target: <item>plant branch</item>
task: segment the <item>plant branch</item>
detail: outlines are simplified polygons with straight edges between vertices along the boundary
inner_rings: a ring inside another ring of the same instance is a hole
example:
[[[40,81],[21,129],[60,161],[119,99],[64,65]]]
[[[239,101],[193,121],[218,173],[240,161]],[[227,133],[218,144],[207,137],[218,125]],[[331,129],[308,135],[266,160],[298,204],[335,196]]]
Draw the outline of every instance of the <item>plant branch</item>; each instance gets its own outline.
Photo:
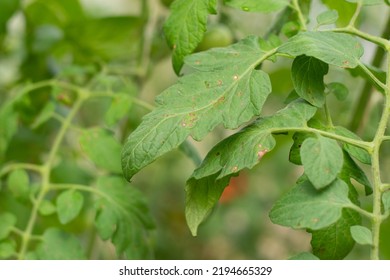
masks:
[[[0,177],[4,176],[4,175],[18,169],[23,169],[37,172],[38,173],[42,173],[42,166],[40,165],[31,164],[27,163],[12,163],[14,164],[9,164],[3,167],[0,172]]]
[[[293,8],[297,13],[299,21],[301,26],[301,30],[304,31],[308,30],[307,29],[306,20],[305,21],[304,16],[298,2],[298,0],[293,0],[292,2],[292,6]]]
[[[359,61],[358,65],[362,68],[362,69],[372,80],[373,81],[380,87],[384,90],[386,89],[386,85],[384,84],[371,72],[363,63]]]
[[[374,213],[369,212],[354,204],[352,204],[348,206],[348,208],[353,210],[370,219],[371,219],[375,218],[373,214]]]

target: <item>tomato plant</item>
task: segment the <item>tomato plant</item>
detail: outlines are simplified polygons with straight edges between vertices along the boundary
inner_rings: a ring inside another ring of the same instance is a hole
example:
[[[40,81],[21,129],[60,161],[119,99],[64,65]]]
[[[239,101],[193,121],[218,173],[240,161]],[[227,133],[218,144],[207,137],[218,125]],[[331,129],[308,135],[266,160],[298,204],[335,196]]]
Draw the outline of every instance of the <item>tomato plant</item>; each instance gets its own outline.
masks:
[[[390,208],[390,186],[386,172],[389,155],[386,145],[390,137],[387,129],[390,113],[390,41],[389,21],[385,22],[382,36],[370,30],[373,18],[368,16],[371,9],[388,14],[389,1],[379,0],[318,1],[304,0],[223,0],[130,1],[129,7],[101,7],[92,1],[9,0],[0,2],[0,179],[0,259],[142,259],[156,257],[155,252],[166,246],[169,253],[180,238],[189,232],[204,241],[202,229],[215,222],[213,218],[218,209],[229,209],[235,201],[264,188],[263,201],[267,209],[252,207],[250,213],[267,212],[272,223],[305,232],[311,239],[311,249],[294,252],[293,259],[346,259],[354,248],[368,248],[370,259],[388,258],[390,250],[384,237],[388,231]],[[271,161],[275,161],[273,181],[286,179],[276,198],[263,178],[251,177]],[[185,214],[177,202],[182,196],[173,193],[175,176],[186,175],[187,171],[192,172],[185,185]],[[255,243],[254,233],[238,238],[239,224],[257,224],[257,219],[237,219],[234,213],[235,238]],[[214,132],[219,140],[203,156],[204,144]],[[169,235],[159,229],[173,223],[175,241],[168,244]],[[168,75],[161,78],[157,69],[171,58]],[[177,207],[163,217],[160,201],[165,205]],[[182,151],[190,160],[183,162],[176,149]],[[161,93],[152,101],[154,87]],[[180,225],[185,216],[188,229]],[[278,153],[288,145],[288,153]],[[251,30],[244,28],[245,19]]]

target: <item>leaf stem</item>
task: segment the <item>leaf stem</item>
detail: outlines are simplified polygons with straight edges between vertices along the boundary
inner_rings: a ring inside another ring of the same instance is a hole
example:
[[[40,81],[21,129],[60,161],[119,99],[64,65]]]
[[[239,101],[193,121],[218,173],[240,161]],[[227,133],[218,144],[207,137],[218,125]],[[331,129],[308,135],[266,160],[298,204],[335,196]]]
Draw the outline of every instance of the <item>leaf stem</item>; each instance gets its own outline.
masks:
[[[78,91],[79,94],[77,99],[68,115],[62,124],[60,130],[55,139],[52,147],[49,154],[48,159],[45,164],[41,167],[42,181],[42,186],[38,195],[34,202],[30,217],[28,221],[27,225],[22,237],[21,247],[18,256],[19,259],[24,259],[31,239],[32,237],[32,233],[38,217],[38,211],[41,204],[44,199],[45,195],[50,191],[50,178],[51,170],[55,162],[55,158],[61,144],[64,139],[66,132],[71,125],[71,123],[79,110],[81,106],[86,98],[86,96],[82,91]]]
[[[386,85],[381,82],[365,65],[361,62],[359,60],[358,64],[362,69],[372,80],[373,81],[380,87],[384,90],[386,89]]]
[[[390,41],[387,40],[380,37],[369,34],[359,30],[354,27],[352,27],[346,26],[348,27],[337,28],[331,29],[331,31],[336,32],[346,33],[354,35],[376,44],[380,46],[386,50],[390,50]]]
[[[306,20],[305,20],[301,9],[299,5],[298,0],[293,0],[292,2],[292,6],[297,13],[299,21],[301,26],[301,30],[304,31],[308,30],[307,29]]]
[[[3,167],[0,172],[0,177],[1,177],[15,170],[19,169],[23,169],[37,172],[38,173],[42,173],[42,167],[43,166],[34,164],[26,163],[11,163],[13,164],[9,164]]]
[[[355,11],[348,25],[350,27],[354,27],[356,23],[356,21],[358,17],[359,16],[363,5],[363,0],[362,2],[361,0],[357,2],[356,10]]]
[[[324,108],[326,119],[327,122],[329,127],[334,127],[332,119],[330,112],[329,107],[327,102],[324,103]]]
[[[354,204],[351,204],[348,208],[353,210],[368,218],[373,219],[374,217],[373,213],[370,212],[365,210],[358,206]]]

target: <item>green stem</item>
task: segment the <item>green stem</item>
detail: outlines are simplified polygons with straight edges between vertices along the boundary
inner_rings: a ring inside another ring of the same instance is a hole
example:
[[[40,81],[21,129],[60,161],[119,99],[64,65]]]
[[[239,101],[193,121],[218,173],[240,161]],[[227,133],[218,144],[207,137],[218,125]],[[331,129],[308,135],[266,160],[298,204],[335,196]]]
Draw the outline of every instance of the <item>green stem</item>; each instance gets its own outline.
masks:
[[[329,127],[334,127],[331,115],[329,110],[329,106],[328,106],[327,102],[325,102],[324,107],[325,114],[327,123]]]
[[[41,167],[42,181],[42,186],[38,195],[34,202],[33,207],[31,211],[30,217],[28,221],[27,226],[22,237],[21,247],[18,256],[19,259],[24,259],[29,246],[30,241],[32,237],[32,233],[38,217],[38,211],[41,204],[44,199],[45,195],[50,191],[50,178],[51,170],[55,162],[55,158],[67,131],[80,108],[86,98],[86,96],[79,91],[79,96],[75,103],[65,120],[62,124],[60,130],[55,139],[52,147],[49,154],[48,159],[45,164]]]
[[[293,0],[292,2],[292,6],[297,13],[299,21],[301,26],[301,30],[304,31],[308,30],[307,29],[306,20],[305,20],[301,9],[299,5],[298,0]]]
[[[383,185],[381,181],[380,162],[380,150],[383,140],[389,119],[390,115],[390,55],[388,52],[387,57],[387,76],[385,96],[385,105],[377,131],[373,141],[374,147],[372,155],[372,163],[373,185],[373,213],[374,217],[372,220],[372,227],[373,243],[371,253],[371,259],[379,259],[379,244],[380,228],[382,220],[381,218],[382,214],[381,209],[381,199],[383,191]]]
[[[376,44],[380,46],[384,49],[386,50],[390,50],[390,41],[387,40],[380,37],[376,36],[363,32],[359,30],[354,27],[351,27],[347,26],[349,27],[337,28],[330,30],[336,32],[346,33],[350,34],[355,35],[366,40]]]
[[[4,176],[4,175],[18,169],[23,169],[37,172],[38,173],[42,173],[42,166],[40,165],[31,164],[27,163],[12,163],[14,164],[9,164],[3,167],[0,172],[0,177]]]
[[[357,19],[360,14],[363,4],[363,2],[362,1],[358,1],[357,4],[356,9],[348,25],[350,27],[354,27]]]
[[[351,205],[347,207],[361,214],[362,215],[367,217],[368,218],[373,219],[374,217],[374,215],[372,213],[365,210],[354,204],[351,204]]]
[[[361,62],[359,60],[358,64],[362,69],[378,86],[384,90],[386,90],[386,85],[381,82],[365,65]]]

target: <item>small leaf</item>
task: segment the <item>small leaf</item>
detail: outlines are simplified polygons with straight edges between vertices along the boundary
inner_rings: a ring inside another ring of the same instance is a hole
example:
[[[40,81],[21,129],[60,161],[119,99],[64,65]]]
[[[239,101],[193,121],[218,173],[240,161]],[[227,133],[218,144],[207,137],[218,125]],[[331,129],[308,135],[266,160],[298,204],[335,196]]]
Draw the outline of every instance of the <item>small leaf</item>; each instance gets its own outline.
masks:
[[[326,86],[328,90],[328,94],[334,94],[339,101],[345,101],[349,93],[348,89],[345,85],[341,83],[334,82],[326,85]]]
[[[361,162],[365,164],[371,164],[371,157],[369,153],[365,150],[359,147],[349,144],[344,144],[343,147],[350,155]],[[361,140],[361,138],[351,131],[343,127],[338,126],[333,129],[333,130],[336,134],[353,139],[357,140]]]
[[[101,129],[91,129],[83,132],[79,140],[82,147],[84,151],[95,164],[99,167],[101,167],[115,173],[121,173],[122,171],[120,163],[121,144],[116,140],[112,134],[105,130]]]
[[[116,94],[112,100],[111,104],[108,110],[105,115],[105,123],[109,126],[115,125],[116,124],[127,114],[128,114],[132,106],[132,100],[129,95],[125,94]]]
[[[225,4],[232,7],[248,12],[262,12],[266,13],[278,11],[282,9],[288,5],[290,1],[286,0],[224,0]]]
[[[11,173],[8,177],[7,183],[9,189],[16,198],[28,199],[30,191],[29,184],[29,177],[27,172],[23,169],[19,169],[11,172]]]
[[[12,214],[7,212],[5,213],[0,214],[0,240],[1,240],[7,237],[16,223],[16,217]]]
[[[260,48],[256,37],[251,36],[227,48],[219,48],[196,54],[187,58],[186,63],[194,69],[195,73],[180,78],[178,83],[165,90],[156,100],[158,107],[144,118],[140,126],[130,135],[125,144],[122,154],[122,163],[124,174],[128,180],[142,168],[160,156],[179,146],[190,135],[196,140],[201,140],[221,122],[227,129],[234,129],[248,121],[253,117],[260,114],[265,101],[271,91],[271,85],[269,77],[265,72],[255,69],[257,65],[266,59],[267,55]]]
[[[350,228],[351,234],[353,238],[358,244],[363,245],[372,245],[372,235],[371,231],[367,228],[359,225],[355,225]]]
[[[311,231],[312,237],[311,244],[313,249],[313,253],[321,259],[324,260],[335,260],[342,259],[348,255],[352,249],[355,244],[350,232],[350,227],[361,223],[361,218],[359,214],[353,210],[349,209],[343,209],[341,218],[335,223],[323,229],[315,231]]]
[[[314,57],[326,63],[344,68],[355,68],[359,63],[359,59],[363,54],[364,50],[358,40],[351,35],[325,31],[323,32],[302,32],[291,38],[285,43],[279,47],[278,52],[281,53],[285,53],[294,56],[306,55],[307,56]]]
[[[343,155],[342,150],[336,141],[319,135],[315,138],[309,138],[304,141],[301,148],[301,159],[305,169],[305,173],[316,188],[320,189],[325,187],[335,179],[343,166]]]
[[[31,123],[31,128],[33,129],[37,128],[44,123],[49,120],[52,116],[55,110],[55,104],[52,102],[48,102],[43,108],[40,113],[36,118],[32,124]]]
[[[290,149],[289,157],[289,161],[297,165],[302,165],[301,157],[300,153],[301,147],[303,143],[307,138],[312,137],[313,137],[313,135],[309,133],[304,133],[296,132],[298,133],[294,133],[293,138],[292,136],[294,142]]]
[[[74,190],[69,190],[62,192],[57,198],[56,202],[57,208],[57,212],[59,219],[62,224],[67,224],[78,216],[81,210],[83,205],[84,199],[83,195],[79,192]]]
[[[317,59],[313,57],[303,55],[295,58],[292,65],[292,79],[296,93],[301,97],[313,105],[318,107],[322,107],[325,101],[325,92],[324,94],[325,86],[323,80],[324,76],[328,73],[328,65]]]
[[[303,252],[301,253],[300,253],[294,256],[289,258],[289,260],[319,260],[319,258],[311,253],[307,252]]]
[[[184,61],[184,57],[192,53],[201,41],[206,30],[208,13],[216,13],[216,0],[175,0],[170,7],[171,14],[165,22],[164,27],[165,35],[170,46],[173,50],[172,63],[175,71],[179,76]]]
[[[336,23],[337,27],[345,26],[348,24],[354,13],[356,9],[356,4],[349,3],[345,1],[323,0],[322,1],[328,8],[337,10],[339,15],[339,17]]]
[[[16,255],[16,247],[14,242],[10,241],[0,242],[0,259],[7,259],[14,255]]]
[[[113,177],[99,177],[97,185],[97,189],[101,194],[100,198],[96,201],[95,207],[97,211],[95,222],[99,235],[105,240],[110,238],[115,246],[118,255],[124,254],[128,259],[142,259],[150,257],[149,231],[154,228],[154,223],[143,195],[136,189],[128,184],[120,177],[111,176]]]
[[[344,152],[344,162],[343,167],[339,175],[340,178],[347,182],[351,182],[351,178],[352,178],[365,187],[365,189],[366,195],[370,195],[373,192],[371,184],[363,170],[360,168],[350,156],[347,152]]]
[[[382,200],[384,209],[385,212],[389,212],[390,210],[390,191],[385,192],[382,196]]]
[[[85,254],[78,240],[75,236],[56,228],[48,228],[43,235],[41,244],[39,244],[37,249],[35,253],[37,258],[43,260],[82,260],[86,259]]]
[[[317,16],[317,20],[318,26],[332,24],[336,22],[339,16],[337,10],[328,10],[322,13]]]
[[[56,206],[49,200],[43,200],[41,204],[40,205],[39,209],[38,209],[40,214],[43,216],[48,216],[54,214],[57,210]]]
[[[193,236],[196,236],[199,225],[207,218],[211,211],[218,201],[222,193],[225,188],[229,183],[230,179],[229,177],[225,177],[219,180],[216,179],[217,175],[212,175],[207,177],[199,179],[191,178],[187,181],[186,188],[186,209],[185,211],[187,223]]]
[[[342,214],[342,209],[351,205],[352,203],[348,198],[348,187],[345,182],[338,179],[336,179],[325,189],[321,190],[317,190],[309,181],[305,181],[295,186],[287,193],[280,198],[275,204],[271,210],[270,217],[273,223],[298,229],[307,228],[307,229],[316,230],[329,226],[339,220]]]
[[[18,124],[17,114],[14,111],[12,102],[8,102],[0,108],[0,162],[2,161],[4,157],[10,141],[14,134],[16,133]]]

